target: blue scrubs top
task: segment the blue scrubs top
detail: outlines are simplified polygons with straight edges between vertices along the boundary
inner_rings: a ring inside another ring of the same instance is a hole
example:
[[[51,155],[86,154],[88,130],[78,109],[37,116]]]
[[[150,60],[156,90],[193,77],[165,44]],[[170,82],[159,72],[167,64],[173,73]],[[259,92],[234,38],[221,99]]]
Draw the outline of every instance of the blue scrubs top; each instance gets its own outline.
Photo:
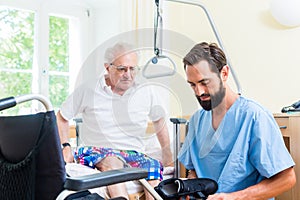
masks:
[[[189,170],[194,169],[198,177],[210,178],[218,182],[219,187],[217,192],[223,192],[227,193],[241,190],[256,184],[265,178],[269,178],[283,170],[295,165],[295,164],[285,145],[279,128],[272,114],[257,103],[240,96],[227,112],[216,131],[212,127],[212,115],[211,111],[199,110],[191,117],[189,124],[189,129],[188,134],[178,156],[179,161]]]

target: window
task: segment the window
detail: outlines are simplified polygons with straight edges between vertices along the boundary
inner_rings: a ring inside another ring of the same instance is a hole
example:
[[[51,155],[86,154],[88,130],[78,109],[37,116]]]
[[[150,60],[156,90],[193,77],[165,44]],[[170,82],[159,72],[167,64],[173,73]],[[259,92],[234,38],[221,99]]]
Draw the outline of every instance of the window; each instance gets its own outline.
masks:
[[[50,16],[49,21],[49,28],[50,26],[49,33],[49,92],[50,100],[55,108],[58,108],[68,95],[69,83],[69,47],[69,20],[65,18]]]
[[[72,89],[74,78],[80,66],[79,54],[79,50],[73,49],[70,52],[70,43],[73,46],[78,46],[79,42],[78,33],[72,35],[72,32],[78,32],[78,26],[73,25],[79,22],[77,17],[53,13],[41,14],[42,11],[31,9],[22,9],[15,7],[0,6],[0,81],[0,98],[4,98],[10,96],[16,96],[24,94],[35,93],[43,94],[49,98],[52,103],[55,110],[57,110],[61,104],[66,98]],[[34,102],[24,103],[14,108],[0,112],[3,114],[20,114],[29,112],[33,112],[38,109],[38,104]],[[72,62],[72,67],[69,66]],[[77,60],[71,60],[72,58]]]
[[[13,95],[27,94],[33,92],[31,85],[33,78],[33,72],[32,68],[33,64],[34,40],[34,14],[33,12],[17,10],[3,7],[0,7],[0,42],[1,46],[0,51],[0,71],[1,69],[0,78],[0,94],[1,98]],[[25,104],[16,109],[15,109],[14,113],[18,111],[23,107],[28,107],[30,104]]]

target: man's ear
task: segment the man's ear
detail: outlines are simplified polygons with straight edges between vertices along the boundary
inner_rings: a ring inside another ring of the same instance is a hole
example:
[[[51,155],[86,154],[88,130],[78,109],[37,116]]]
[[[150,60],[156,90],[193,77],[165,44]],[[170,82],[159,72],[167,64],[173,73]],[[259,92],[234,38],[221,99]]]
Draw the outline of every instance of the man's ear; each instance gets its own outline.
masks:
[[[221,77],[222,81],[227,81],[229,73],[229,67],[230,66],[227,65],[223,66],[223,67],[221,71]]]
[[[104,63],[104,66],[107,71],[109,71],[109,66],[111,66],[107,63]]]

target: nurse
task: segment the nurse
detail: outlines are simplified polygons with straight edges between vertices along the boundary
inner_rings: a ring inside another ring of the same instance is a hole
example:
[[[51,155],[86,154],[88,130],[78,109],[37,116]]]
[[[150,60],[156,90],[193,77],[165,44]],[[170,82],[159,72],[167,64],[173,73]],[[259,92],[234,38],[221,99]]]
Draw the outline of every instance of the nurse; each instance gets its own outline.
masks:
[[[189,170],[188,178],[211,178],[218,182],[219,189],[216,194],[208,196],[208,200],[263,199],[271,199],[293,187],[296,181],[296,177],[293,167],[295,163],[286,148],[279,128],[271,113],[258,103],[234,92],[227,83],[229,75],[229,69],[224,52],[215,43],[209,44],[204,42],[194,46],[183,60],[185,70],[187,77],[187,81],[193,90],[198,101],[202,108],[196,111],[190,120],[188,134],[178,157],[180,162]]]

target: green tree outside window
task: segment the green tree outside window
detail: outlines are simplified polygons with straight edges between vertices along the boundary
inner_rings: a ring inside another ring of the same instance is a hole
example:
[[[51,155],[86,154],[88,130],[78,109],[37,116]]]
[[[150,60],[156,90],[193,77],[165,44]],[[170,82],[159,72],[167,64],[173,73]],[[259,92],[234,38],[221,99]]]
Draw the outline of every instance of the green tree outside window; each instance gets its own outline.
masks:
[[[30,11],[21,10],[0,6],[0,82],[0,98],[4,98],[10,96],[16,96],[24,94],[35,93],[39,92],[33,90],[33,76],[34,74],[38,75],[38,71],[33,69],[35,43],[34,39],[35,21],[35,13]],[[59,108],[62,102],[64,101],[68,94],[69,84],[69,48],[69,22],[67,18],[53,16],[49,16],[49,70],[49,97],[55,109]],[[11,109],[3,111],[0,114],[21,114],[23,109],[25,111],[33,109],[32,103],[28,102],[19,105]]]

